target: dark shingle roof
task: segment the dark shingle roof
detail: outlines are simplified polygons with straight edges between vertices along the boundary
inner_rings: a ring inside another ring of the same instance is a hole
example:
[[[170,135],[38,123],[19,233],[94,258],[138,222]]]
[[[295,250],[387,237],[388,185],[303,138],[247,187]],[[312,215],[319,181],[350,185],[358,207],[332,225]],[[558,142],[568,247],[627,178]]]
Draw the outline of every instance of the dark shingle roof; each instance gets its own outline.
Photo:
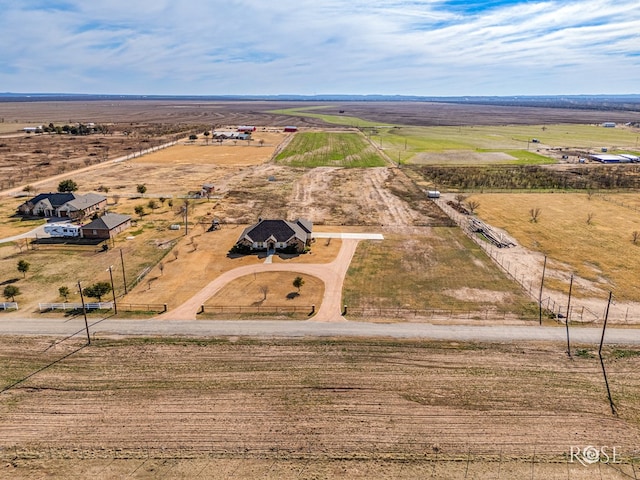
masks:
[[[256,224],[245,229],[239,238],[247,238],[253,242],[265,242],[272,237],[278,242],[285,242],[294,236],[305,242],[311,232],[312,226],[311,221],[300,219],[295,222],[290,222],[283,220],[261,220]]]
[[[83,226],[82,229],[92,229],[101,230],[106,229],[111,230],[131,219],[131,217],[127,215],[116,214],[112,213],[108,213],[93,221],[88,224]]]
[[[25,202],[34,205],[43,200],[49,200],[49,201],[53,208],[57,208],[72,200],[76,199],[77,195],[73,193],[43,193],[36,196],[27,202]]]

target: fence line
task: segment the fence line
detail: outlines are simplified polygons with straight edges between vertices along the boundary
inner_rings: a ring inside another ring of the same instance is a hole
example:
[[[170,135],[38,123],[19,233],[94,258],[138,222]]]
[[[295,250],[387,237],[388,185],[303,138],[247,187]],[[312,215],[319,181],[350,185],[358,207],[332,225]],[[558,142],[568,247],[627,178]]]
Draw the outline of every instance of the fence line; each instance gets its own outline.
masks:
[[[522,270],[518,274],[518,265],[512,265],[510,261],[503,259],[504,255],[499,255],[497,247],[479,237],[470,225],[469,220],[473,216],[461,214],[447,204],[445,200],[441,198],[434,201],[461,229],[475,243],[509,276],[524,289],[537,305],[539,300],[539,285],[534,285],[532,281],[528,280]],[[600,322],[604,320],[604,308],[607,300],[603,298],[603,310],[601,314],[594,312],[586,306],[580,305],[580,298],[573,297],[571,302],[575,304],[571,308],[569,317],[571,321],[578,321],[586,323]],[[555,293],[555,300],[549,296],[540,303],[547,314],[556,318],[567,318],[566,297],[558,301],[559,294]],[[634,311],[630,316],[628,307],[623,313],[616,311],[615,305],[611,304],[608,320],[615,322],[628,323],[633,321],[640,322],[640,315]],[[575,314],[580,314],[579,320]]]
[[[226,306],[202,305],[200,309],[199,313],[238,314],[265,313],[278,314],[301,313],[306,313],[310,315],[315,313],[315,305],[303,306]]]
[[[495,319],[501,316],[503,320],[514,317],[512,313],[504,312],[500,312],[496,309],[470,310],[442,309],[420,309],[399,307],[395,308],[371,307],[348,307],[348,314],[356,316],[365,317],[375,316],[376,317],[406,318],[410,316],[418,318],[447,318],[470,319],[486,319],[490,318]]]
[[[117,306],[120,311],[136,311],[159,312],[167,312],[167,304],[143,304],[121,303],[117,303]],[[83,303],[78,303],[65,302],[63,303],[39,303],[39,308],[40,312],[48,311],[61,310],[65,311],[70,310],[79,310],[83,308]],[[113,310],[113,302],[89,302],[85,304],[86,310]]]
[[[75,310],[84,308],[82,303],[64,303],[39,303],[39,307],[40,311],[63,310]],[[85,310],[92,310],[101,309],[108,310],[113,309],[113,302],[89,302],[84,304]]]

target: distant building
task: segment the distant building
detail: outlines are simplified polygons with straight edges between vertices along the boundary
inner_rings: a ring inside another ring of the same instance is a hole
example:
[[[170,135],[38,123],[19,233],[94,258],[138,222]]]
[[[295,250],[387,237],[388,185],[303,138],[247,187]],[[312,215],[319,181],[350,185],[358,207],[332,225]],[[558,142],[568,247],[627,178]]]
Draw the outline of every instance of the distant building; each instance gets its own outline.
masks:
[[[246,140],[251,138],[251,133],[241,132],[216,131],[218,132],[213,132],[213,139],[219,139]]]
[[[284,127],[284,131],[285,133],[292,132],[297,132],[298,130],[299,129],[295,126],[286,126]]]
[[[256,131],[256,127],[255,126],[243,125],[237,127],[237,131],[240,132],[250,133]]]
[[[602,127],[609,128],[614,128],[616,127],[616,123],[614,122],[604,122],[603,124],[602,122]]]
[[[599,154],[595,155],[591,155],[591,159],[599,162],[608,164],[613,163],[629,163],[630,161],[629,159],[624,157],[620,155],[604,154]]]
[[[292,222],[277,219],[273,220],[266,220],[260,219],[258,223],[251,226],[245,229],[235,244],[259,251],[264,250],[280,250],[292,248],[301,253],[311,244],[311,234],[313,226],[311,221],[304,219],[298,219]]]
[[[200,197],[208,197],[212,195],[215,189],[215,188],[214,184],[210,183],[206,183],[204,184],[203,184],[201,189],[200,192]]]

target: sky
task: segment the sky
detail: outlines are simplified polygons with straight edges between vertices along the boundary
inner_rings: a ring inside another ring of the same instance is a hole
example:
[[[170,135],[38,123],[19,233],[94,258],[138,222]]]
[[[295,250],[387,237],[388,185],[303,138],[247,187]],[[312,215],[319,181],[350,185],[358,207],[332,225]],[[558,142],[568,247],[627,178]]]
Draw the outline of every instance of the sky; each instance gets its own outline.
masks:
[[[159,95],[283,95],[361,94],[441,96],[619,94],[640,94],[640,6],[637,0],[530,1],[522,0],[215,0],[208,1],[122,0],[32,0],[26,1],[0,0],[0,92]]]

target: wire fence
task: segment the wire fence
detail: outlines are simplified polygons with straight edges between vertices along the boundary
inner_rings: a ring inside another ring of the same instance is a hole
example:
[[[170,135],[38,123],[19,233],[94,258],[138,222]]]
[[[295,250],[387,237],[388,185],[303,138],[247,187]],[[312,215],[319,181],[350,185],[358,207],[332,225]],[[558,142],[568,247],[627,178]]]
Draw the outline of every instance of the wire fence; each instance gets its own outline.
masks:
[[[545,316],[561,320],[569,318],[572,322],[591,323],[603,322],[607,311],[607,299],[603,298],[601,310],[597,310],[581,301],[581,299],[574,296],[571,301],[572,304],[567,312],[568,298],[561,293],[552,293],[546,292],[544,297],[540,299],[540,286],[542,279],[542,267],[537,278],[536,273],[532,273],[530,267],[519,263],[505,252],[509,248],[503,248],[491,242],[488,238],[479,234],[470,221],[471,216],[462,214],[456,211],[441,198],[434,201],[461,229],[469,238],[473,241],[510,277],[521,286],[531,299],[543,309]],[[614,302],[609,307],[608,322],[625,324],[640,323],[640,311],[633,310],[628,306],[618,306]]]
[[[305,318],[311,316],[316,313],[315,305],[292,306],[288,305],[280,306],[228,306],[202,305],[199,310],[198,314],[208,316],[218,317],[223,316],[232,317],[241,316],[250,317],[253,319],[263,316],[268,318],[279,317]]]
[[[13,309],[18,310],[18,303],[16,302],[0,302],[0,309],[3,310],[8,310]]]
[[[405,319],[443,319],[474,320],[485,320],[489,319],[496,320],[503,319],[501,320],[515,319],[514,312],[500,311],[494,308],[490,308],[479,310],[441,309],[412,309],[400,307],[394,308],[387,308],[368,306],[366,307],[347,307],[345,312],[350,317],[354,317],[384,319],[396,318]]]

